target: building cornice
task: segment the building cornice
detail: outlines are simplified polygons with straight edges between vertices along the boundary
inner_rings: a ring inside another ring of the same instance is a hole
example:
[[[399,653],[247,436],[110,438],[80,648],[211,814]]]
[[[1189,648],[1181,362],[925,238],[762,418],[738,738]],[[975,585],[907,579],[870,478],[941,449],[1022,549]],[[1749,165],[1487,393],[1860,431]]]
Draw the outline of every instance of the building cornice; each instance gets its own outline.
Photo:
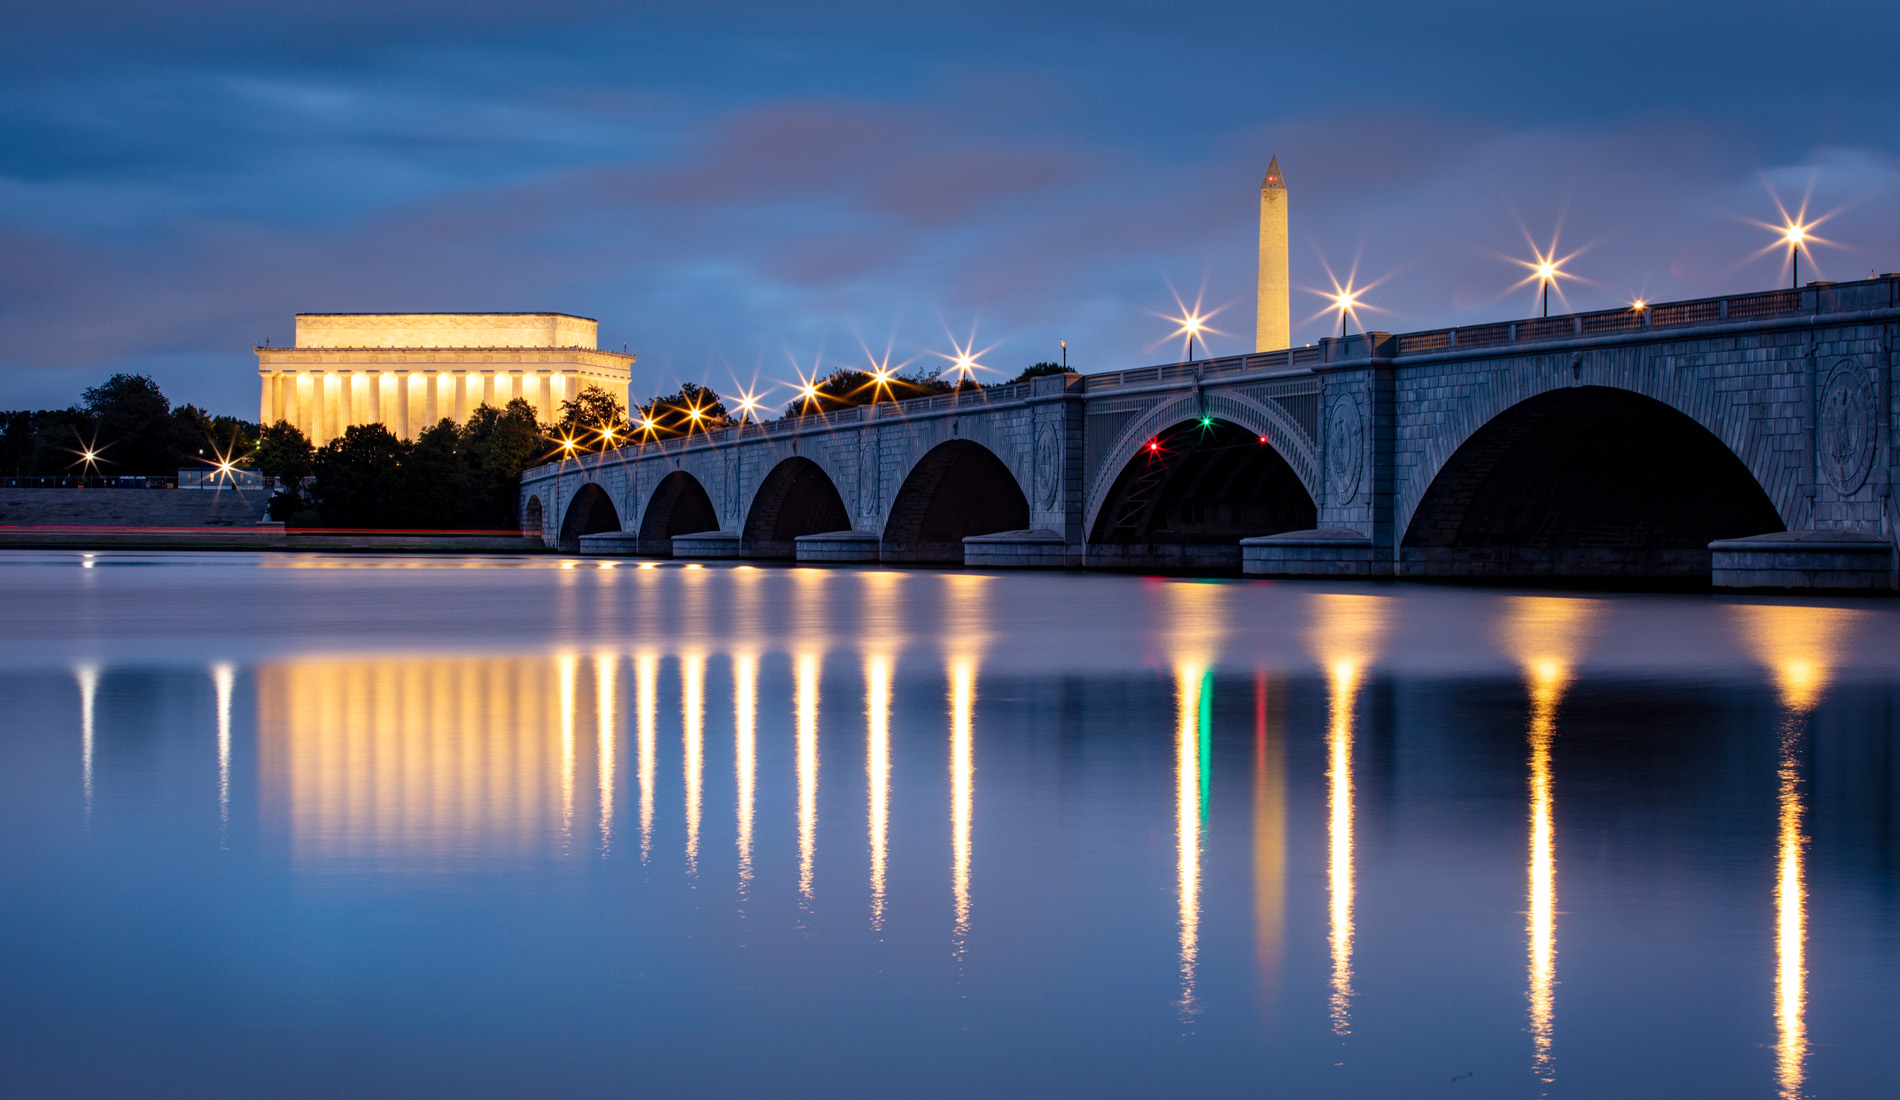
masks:
[[[579,347],[559,348],[490,347],[486,348],[313,348],[256,346],[260,371],[334,365],[339,367],[373,365],[418,367],[432,365],[454,369],[531,370],[543,365],[579,367],[608,372],[628,372],[638,356]]]

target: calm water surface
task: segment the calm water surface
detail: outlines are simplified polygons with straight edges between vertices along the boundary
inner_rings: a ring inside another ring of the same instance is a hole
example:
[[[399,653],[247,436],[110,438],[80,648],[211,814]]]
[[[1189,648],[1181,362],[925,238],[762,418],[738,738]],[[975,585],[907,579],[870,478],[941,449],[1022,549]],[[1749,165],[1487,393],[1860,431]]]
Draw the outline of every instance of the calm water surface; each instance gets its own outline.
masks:
[[[7,1095],[1085,1095],[1848,1097],[1889,1095],[1900,1020],[1900,607],[1880,601],[1561,595],[1431,587],[690,566],[513,559],[0,554],[0,1059]]]

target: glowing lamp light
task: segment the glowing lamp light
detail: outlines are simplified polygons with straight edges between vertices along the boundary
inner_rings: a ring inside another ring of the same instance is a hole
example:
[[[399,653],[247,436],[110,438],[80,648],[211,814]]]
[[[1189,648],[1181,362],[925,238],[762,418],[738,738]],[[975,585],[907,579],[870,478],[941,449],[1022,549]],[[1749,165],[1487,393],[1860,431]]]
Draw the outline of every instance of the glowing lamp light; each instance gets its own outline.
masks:
[[[1647,307],[1645,300],[1639,297],[1633,301],[1631,309],[1639,312]]]
[[[1785,231],[1785,239],[1789,244],[1797,246],[1805,242],[1807,231],[1806,227],[1798,224],[1788,225]]]
[[[689,418],[696,422],[702,419],[704,414],[700,408],[696,407],[692,407],[688,411]]]
[[[1159,453],[1161,445],[1157,439],[1152,439],[1146,444],[1146,449],[1153,453]]]
[[[1555,264],[1548,261],[1540,262],[1536,267],[1536,273],[1539,279],[1547,281],[1554,279],[1558,273]]]
[[[1258,437],[1259,444],[1265,445],[1269,444],[1268,437],[1263,435]]]
[[[1205,415],[1199,418],[1199,424],[1204,429],[1209,428],[1213,425],[1214,417]]]

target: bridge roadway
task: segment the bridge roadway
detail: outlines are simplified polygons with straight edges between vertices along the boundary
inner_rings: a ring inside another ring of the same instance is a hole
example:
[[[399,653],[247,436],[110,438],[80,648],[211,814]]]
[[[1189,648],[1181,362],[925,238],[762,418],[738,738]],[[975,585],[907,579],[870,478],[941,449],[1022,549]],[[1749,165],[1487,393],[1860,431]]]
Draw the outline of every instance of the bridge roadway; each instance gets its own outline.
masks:
[[[1739,587],[1889,590],[1895,587],[1895,351],[1900,275],[1864,281],[1398,335],[1377,331],[1274,352],[1028,382],[744,426],[549,462],[522,476],[522,525],[569,552],[850,562],[954,563],[990,567],[1090,567],[1309,575],[1616,579]]]

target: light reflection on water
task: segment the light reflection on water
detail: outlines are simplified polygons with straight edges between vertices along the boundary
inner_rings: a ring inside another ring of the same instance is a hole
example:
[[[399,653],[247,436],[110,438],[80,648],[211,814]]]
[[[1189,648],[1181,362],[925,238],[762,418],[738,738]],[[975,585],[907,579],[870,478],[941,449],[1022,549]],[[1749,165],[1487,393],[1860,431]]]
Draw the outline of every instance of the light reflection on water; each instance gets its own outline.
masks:
[[[1586,650],[1595,601],[1574,598],[1522,597],[1510,601],[1510,613],[1504,624],[1504,647],[1522,667],[1529,694],[1529,848],[1526,923],[1529,957],[1528,997],[1533,1048],[1532,1072],[1546,1089],[1555,1081],[1554,1047],[1557,940],[1557,891],[1553,764],[1558,709],[1573,669]]]
[[[1774,895],[1776,916],[1775,952],[1776,1079],[1782,1100],[1794,1100],[1805,1095],[1807,1056],[1807,914],[1806,861],[1804,752],[1811,712],[1820,703],[1840,651],[1850,643],[1859,615],[1845,610],[1780,606],[1746,606],[1733,609],[1759,659],[1774,675],[1784,713],[1777,748],[1778,825]]]
[[[1900,671],[1876,663],[1897,638],[1888,607],[1675,598],[1705,666],[1641,681],[1612,668],[1654,600],[1427,590],[794,569],[468,570],[448,563],[399,569],[427,607],[444,574],[525,584],[555,610],[558,583],[594,633],[509,644],[361,651],[330,643],[203,660],[86,658],[52,672],[4,666],[23,724],[0,748],[15,796],[0,821],[14,898],[0,916],[10,974],[86,974],[79,998],[142,1003],[140,962],[91,963],[56,930],[117,920],[115,937],[166,951],[168,912],[195,911],[221,933],[190,948],[231,976],[176,1010],[193,1032],[241,1019],[261,1051],[290,1051],[339,1020],[408,1018],[417,1056],[377,1049],[394,1082],[471,1033],[536,1065],[535,1086],[583,1093],[634,1068],[659,1091],[757,1092],[791,1073],[836,1092],[962,1093],[1032,1074],[1038,1093],[1241,1089],[1270,1078],[1301,1095],[1423,1094],[1455,1080],[1462,1095],[1603,1094],[1632,1063],[1658,1095],[1828,1095],[1879,1078],[1899,961],[1878,903],[1897,862],[1874,838],[1900,786],[1836,766],[1822,789],[1816,751],[1891,760]],[[55,851],[119,891],[153,891],[148,866],[191,885],[180,902],[95,909],[35,853]],[[236,1008],[293,995],[323,1005],[336,989],[335,1018],[283,1012],[260,1023]],[[528,1084],[498,1052],[464,1092],[517,1093]],[[341,600],[375,568],[306,569]],[[52,1067],[36,1046],[0,1038],[10,1064]],[[732,1039],[755,1045],[772,1068],[718,1054]],[[482,981],[451,999],[428,996],[466,969]],[[259,1060],[242,1078],[263,1092],[276,1063]],[[148,1051],[158,1082],[187,1071]]]

